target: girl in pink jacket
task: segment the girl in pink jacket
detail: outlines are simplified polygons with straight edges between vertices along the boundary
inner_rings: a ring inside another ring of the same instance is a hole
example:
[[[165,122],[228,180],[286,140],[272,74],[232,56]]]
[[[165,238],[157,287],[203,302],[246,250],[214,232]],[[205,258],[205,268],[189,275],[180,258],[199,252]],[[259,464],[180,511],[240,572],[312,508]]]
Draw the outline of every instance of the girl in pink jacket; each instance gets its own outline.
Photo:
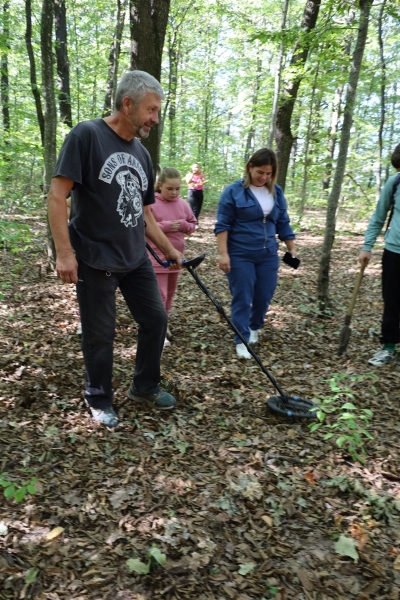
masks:
[[[184,254],[185,244],[184,236],[194,233],[197,221],[190,207],[185,200],[179,196],[181,188],[181,176],[178,170],[166,166],[160,173],[156,185],[155,204],[151,205],[151,209],[159,226],[175,248]],[[171,271],[160,266],[149,253],[157,279],[163,303],[169,316],[173,299],[178,283],[179,271]],[[147,237],[146,240],[163,261],[167,260]],[[164,345],[169,345],[168,339]]]

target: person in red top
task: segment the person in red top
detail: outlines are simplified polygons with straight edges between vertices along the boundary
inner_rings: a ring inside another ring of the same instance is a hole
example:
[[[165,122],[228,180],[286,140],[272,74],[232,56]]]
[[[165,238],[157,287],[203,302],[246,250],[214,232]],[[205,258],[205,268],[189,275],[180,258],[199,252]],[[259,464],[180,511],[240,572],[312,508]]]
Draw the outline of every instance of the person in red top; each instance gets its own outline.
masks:
[[[193,212],[198,222],[203,202],[203,188],[205,180],[205,176],[202,172],[198,163],[194,163],[191,168],[193,170],[185,176],[186,183],[188,184],[188,201]]]
[[[167,167],[160,172],[155,189],[155,204],[151,205],[151,210],[159,226],[174,248],[183,254],[185,247],[184,235],[189,235],[194,232],[197,221],[191,209],[184,199],[180,198],[181,182],[181,175],[175,168]],[[169,317],[173,299],[178,283],[179,271],[171,271],[161,267],[149,252],[157,280],[162,300]],[[166,260],[152,241],[147,239],[149,244],[162,260]],[[163,346],[170,345],[167,337]],[[168,328],[167,336],[171,335]]]

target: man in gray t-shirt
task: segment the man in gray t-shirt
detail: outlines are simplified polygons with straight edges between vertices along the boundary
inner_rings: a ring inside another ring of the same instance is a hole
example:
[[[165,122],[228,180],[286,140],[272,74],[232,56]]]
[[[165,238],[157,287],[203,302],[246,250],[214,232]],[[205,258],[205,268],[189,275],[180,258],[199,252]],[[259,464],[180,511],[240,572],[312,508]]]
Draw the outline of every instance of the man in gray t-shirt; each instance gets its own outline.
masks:
[[[114,113],[109,117],[82,122],[73,128],[66,138],[59,155],[48,196],[49,220],[57,252],[57,274],[64,282],[76,284],[82,324],[82,344],[86,373],[85,399],[95,420],[111,427],[118,425],[118,418],[112,407],[113,395],[112,383],[113,345],[115,333],[115,292],[119,287],[133,317],[139,325],[135,370],[128,397],[135,402],[150,405],[161,410],[173,409],[176,402],[172,395],[159,389],[161,355],[167,327],[167,318],[151,263],[146,253],[145,234],[168,259],[176,262],[169,268],[180,268],[182,255],[175,250],[156,222],[149,206],[154,202],[153,172],[150,156],[137,138],[147,137],[153,125],[157,123],[163,92],[159,82],[144,71],[130,71],[120,81],[116,95]],[[70,222],[67,226],[66,198],[71,194],[72,200]]]

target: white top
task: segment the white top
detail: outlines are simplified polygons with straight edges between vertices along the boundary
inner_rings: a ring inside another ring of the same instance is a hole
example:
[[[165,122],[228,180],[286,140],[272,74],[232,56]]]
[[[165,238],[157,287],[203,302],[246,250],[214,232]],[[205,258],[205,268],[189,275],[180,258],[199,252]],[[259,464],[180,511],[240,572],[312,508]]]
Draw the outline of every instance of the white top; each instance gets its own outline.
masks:
[[[265,217],[272,211],[274,205],[274,198],[270,191],[264,186],[259,187],[250,185],[250,189],[258,201],[262,209]]]

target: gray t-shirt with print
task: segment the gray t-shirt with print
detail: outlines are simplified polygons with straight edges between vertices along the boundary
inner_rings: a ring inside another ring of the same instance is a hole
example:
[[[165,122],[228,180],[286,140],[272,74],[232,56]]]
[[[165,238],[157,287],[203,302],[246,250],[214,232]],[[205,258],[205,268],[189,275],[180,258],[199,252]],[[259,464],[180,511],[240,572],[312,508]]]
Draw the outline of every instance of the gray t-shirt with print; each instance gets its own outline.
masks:
[[[134,269],[146,259],[145,228],[143,206],[154,203],[154,190],[152,164],[148,152],[135,137],[130,142],[122,138],[101,119],[96,119],[89,121],[84,121],[75,126],[68,134],[61,149],[53,176],[63,176],[75,181],[72,191],[71,216],[69,228],[71,243],[78,258],[93,268],[114,272],[124,272]]]

